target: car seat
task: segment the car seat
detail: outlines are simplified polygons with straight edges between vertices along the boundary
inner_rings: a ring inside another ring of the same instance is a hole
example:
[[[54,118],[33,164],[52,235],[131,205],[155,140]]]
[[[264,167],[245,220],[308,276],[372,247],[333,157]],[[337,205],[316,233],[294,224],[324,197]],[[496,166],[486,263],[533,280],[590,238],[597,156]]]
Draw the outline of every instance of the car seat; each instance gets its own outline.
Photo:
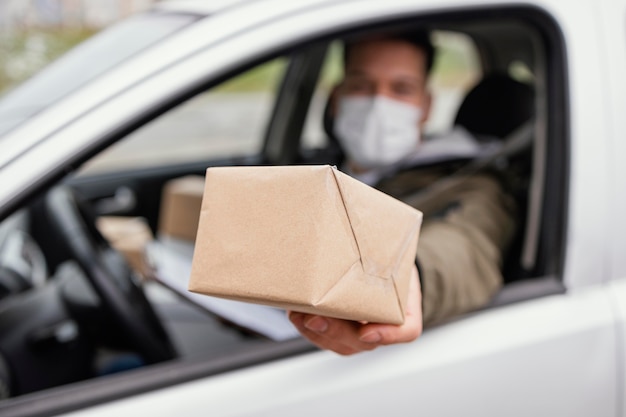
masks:
[[[508,145],[515,131],[530,123],[534,117],[535,105],[534,89],[529,85],[515,80],[503,73],[492,73],[484,78],[469,91],[459,107],[454,123],[465,128],[479,140],[491,140],[495,138],[505,141],[504,145]],[[532,128],[521,146],[514,152],[509,152],[501,163],[500,172],[506,187],[516,200],[518,211],[518,229],[503,263],[503,275],[506,283],[524,278],[530,273],[522,267],[520,260],[525,238],[528,199],[532,162]]]
[[[534,93],[532,88],[528,85],[515,80],[503,73],[492,73],[484,78],[468,92],[458,109],[454,124],[465,128],[479,139],[487,137],[504,139],[516,129],[533,117],[534,113]]]

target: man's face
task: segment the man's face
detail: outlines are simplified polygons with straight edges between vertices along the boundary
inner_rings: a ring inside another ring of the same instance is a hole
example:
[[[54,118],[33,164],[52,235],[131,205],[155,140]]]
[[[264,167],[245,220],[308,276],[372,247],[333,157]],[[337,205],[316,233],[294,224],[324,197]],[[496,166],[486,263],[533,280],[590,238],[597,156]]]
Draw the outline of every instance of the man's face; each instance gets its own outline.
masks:
[[[424,51],[407,42],[399,40],[370,40],[355,44],[351,48],[345,64],[345,75],[336,92],[336,98],[338,99],[344,96],[371,96],[380,95],[421,108],[422,113],[421,125],[427,118],[429,113],[431,98],[426,86],[427,78],[425,61],[426,57]]]

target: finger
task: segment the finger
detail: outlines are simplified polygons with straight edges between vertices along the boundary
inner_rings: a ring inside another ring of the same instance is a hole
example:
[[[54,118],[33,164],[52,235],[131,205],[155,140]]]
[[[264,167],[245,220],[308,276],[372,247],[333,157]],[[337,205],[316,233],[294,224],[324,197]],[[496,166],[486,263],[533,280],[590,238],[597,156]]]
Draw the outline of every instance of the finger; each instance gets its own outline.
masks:
[[[360,324],[356,322],[319,316],[301,313],[295,313],[290,317],[298,329],[305,337],[318,346],[324,349],[328,349],[344,355],[374,349],[377,345],[368,344],[364,344],[358,340],[358,331]]]
[[[312,343],[318,347],[324,350],[329,350],[341,355],[348,356],[362,351],[356,350],[348,346],[342,344],[335,340],[329,339],[323,336],[305,329],[301,330],[301,334]]]
[[[289,318],[300,333],[312,343],[322,349],[330,350],[342,355],[350,355],[358,352],[358,351],[343,344],[340,341],[326,337],[322,334],[307,328],[304,323],[307,318],[309,319],[314,316],[298,313],[290,313]]]
[[[328,344],[344,346],[355,351],[366,351],[374,349],[377,345],[368,340],[361,340],[361,335],[360,331],[362,324],[353,321],[310,315],[305,315],[303,322],[305,328],[310,331],[315,333],[322,338],[315,338],[320,342]],[[323,341],[327,338],[327,342]]]

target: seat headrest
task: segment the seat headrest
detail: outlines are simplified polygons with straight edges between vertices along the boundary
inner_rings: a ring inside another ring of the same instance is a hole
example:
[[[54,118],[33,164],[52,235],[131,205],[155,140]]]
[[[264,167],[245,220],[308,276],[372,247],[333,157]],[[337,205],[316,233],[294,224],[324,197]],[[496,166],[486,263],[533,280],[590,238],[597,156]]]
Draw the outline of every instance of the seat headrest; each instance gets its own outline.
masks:
[[[327,136],[328,140],[327,150],[330,152],[339,156],[335,162],[337,164],[341,164],[345,156],[339,142],[334,133],[334,119],[332,112],[331,104],[333,100],[333,97],[339,85],[335,85],[331,90],[328,96],[323,112],[323,129]]]
[[[504,74],[494,73],[483,78],[477,85],[472,88],[463,101],[458,111],[454,124],[462,126],[475,135],[503,138],[507,136],[514,130],[529,120],[534,116],[534,92],[531,86],[517,81]]]

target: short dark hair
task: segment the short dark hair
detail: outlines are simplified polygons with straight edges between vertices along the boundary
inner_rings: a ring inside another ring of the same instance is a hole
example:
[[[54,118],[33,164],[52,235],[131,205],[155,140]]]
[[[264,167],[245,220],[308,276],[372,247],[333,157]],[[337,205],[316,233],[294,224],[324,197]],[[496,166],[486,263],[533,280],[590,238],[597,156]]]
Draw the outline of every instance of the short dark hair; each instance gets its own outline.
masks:
[[[423,51],[426,57],[426,74],[429,74],[433,66],[434,61],[435,49],[430,39],[430,36],[428,32],[424,30],[416,30],[418,31],[402,32],[388,32],[372,34],[365,37],[346,39],[344,42],[344,52],[343,50],[344,68],[347,63],[349,53],[351,48],[355,45],[364,41],[377,39],[384,40],[394,40],[407,42]]]

